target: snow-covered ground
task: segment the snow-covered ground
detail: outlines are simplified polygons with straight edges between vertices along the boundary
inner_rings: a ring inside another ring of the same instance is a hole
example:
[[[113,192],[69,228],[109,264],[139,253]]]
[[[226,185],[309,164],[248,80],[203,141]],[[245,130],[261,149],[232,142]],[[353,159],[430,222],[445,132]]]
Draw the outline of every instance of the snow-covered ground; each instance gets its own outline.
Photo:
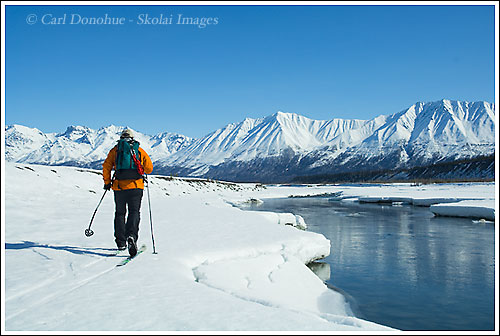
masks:
[[[310,261],[324,257],[330,253],[330,243],[324,236],[299,229],[306,225],[300,216],[240,210],[230,204],[256,202],[260,199],[293,195],[305,196],[329,193],[338,201],[381,200],[395,202],[420,200],[427,205],[435,202],[430,199],[451,200],[471,199],[492,204],[494,209],[495,188],[494,183],[414,186],[407,184],[366,186],[273,186],[263,187],[253,184],[242,185],[193,179],[181,179],[151,176],[150,189],[155,245],[158,254],[153,254],[147,193],[144,193],[139,243],[147,245],[148,250],[126,266],[119,268],[114,266],[127,255],[114,256],[113,223],[114,202],[111,194],[105,196],[92,225],[95,235],[86,238],[84,232],[103,192],[101,176],[94,171],[70,167],[54,167],[5,163],[5,214],[2,239],[2,246],[5,288],[3,297],[5,329],[9,331],[26,330],[142,330],[146,331],[239,330],[285,330],[364,331],[392,332],[389,328],[353,317],[344,298],[329,288],[305,266]]]
[[[153,251],[146,192],[143,199],[139,243],[147,245],[148,249],[125,267],[114,267],[124,256],[114,256],[113,223],[114,202],[111,193],[105,196],[92,225],[95,235],[86,238],[84,232],[103,192],[101,176],[92,171],[70,167],[54,167],[5,163],[5,217],[2,237],[5,285],[3,317],[6,331],[29,330],[176,330],[339,330],[344,331],[391,330],[385,327],[353,317],[343,296],[331,290],[307,268],[306,263],[330,254],[330,243],[324,236],[279,223],[281,219],[301,221],[296,217],[272,215],[265,213],[243,211],[228,204],[225,199],[243,200],[259,190],[255,185],[238,185],[190,180],[171,180],[161,177],[151,177],[150,190],[156,255]]]

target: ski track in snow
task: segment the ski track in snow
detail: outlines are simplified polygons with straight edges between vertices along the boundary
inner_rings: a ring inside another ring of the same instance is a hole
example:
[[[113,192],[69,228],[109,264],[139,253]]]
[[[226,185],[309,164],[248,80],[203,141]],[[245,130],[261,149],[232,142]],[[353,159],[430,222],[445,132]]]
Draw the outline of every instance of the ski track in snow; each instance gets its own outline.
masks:
[[[65,268],[54,277],[50,278],[37,285],[10,296],[4,301],[8,302],[15,299],[28,302],[22,308],[14,312],[7,312],[5,320],[8,321],[32,309],[34,309],[61,296],[65,295],[112,271],[116,268],[117,262],[116,258],[122,258],[127,257],[120,253],[107,257],[92,257],[96,259],[84,265],[79,269],[75,269],[72,262],[63,266]],[[33,252],[39,253],[33,248]],[[47,296],[46,293],[52,293]]]

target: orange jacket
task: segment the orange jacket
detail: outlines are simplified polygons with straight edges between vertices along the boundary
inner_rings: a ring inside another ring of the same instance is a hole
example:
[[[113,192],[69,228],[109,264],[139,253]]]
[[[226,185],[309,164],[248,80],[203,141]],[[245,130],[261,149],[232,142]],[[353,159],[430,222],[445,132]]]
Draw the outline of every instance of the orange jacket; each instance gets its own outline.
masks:
[[[115,168],[115,164],[117,147],[116,145],[114,148],[110,150],[106,159],[103,164],[103,174],[104,184],[108,184],[111,183],[111,170]],[[142,178],[134,180],[114,180],[112,185],[112,189],[116,191],[122,190],[135,189],[144,189],[144,182]],[[139,147],[140,157],[141,163],[144,169],[144,174],[150,174],[153,170],[153,165],[151,160],[147,154],[143,149]]]

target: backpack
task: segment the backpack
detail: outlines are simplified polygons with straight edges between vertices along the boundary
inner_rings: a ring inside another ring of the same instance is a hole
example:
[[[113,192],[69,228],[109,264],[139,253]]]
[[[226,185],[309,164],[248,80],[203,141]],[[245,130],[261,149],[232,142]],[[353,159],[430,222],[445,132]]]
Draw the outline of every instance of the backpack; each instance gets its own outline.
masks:
[[[115,178],[118,180],[134,180],[138,179],[143,178],[144,171],[140,161],[139,142],[132,139],[120,139],[118,142],[115,163]]]

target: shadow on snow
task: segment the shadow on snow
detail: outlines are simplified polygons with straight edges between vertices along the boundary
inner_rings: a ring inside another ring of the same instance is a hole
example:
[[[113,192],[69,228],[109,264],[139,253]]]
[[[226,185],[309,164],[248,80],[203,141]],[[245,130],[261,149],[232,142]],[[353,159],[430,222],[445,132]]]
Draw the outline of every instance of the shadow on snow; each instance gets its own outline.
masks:
[[[17,250],[37,248],[47,248],[57,250],[61,250],[76,254],[83,255],[109,256],[114,256],[113,252],[117,249],[109,248],[93,248],[91,247],[87,248],[83,247],[67,246],[60,246],[44,244],[28,241],[24,241],[20,243],[5,243],[5,250]]]

